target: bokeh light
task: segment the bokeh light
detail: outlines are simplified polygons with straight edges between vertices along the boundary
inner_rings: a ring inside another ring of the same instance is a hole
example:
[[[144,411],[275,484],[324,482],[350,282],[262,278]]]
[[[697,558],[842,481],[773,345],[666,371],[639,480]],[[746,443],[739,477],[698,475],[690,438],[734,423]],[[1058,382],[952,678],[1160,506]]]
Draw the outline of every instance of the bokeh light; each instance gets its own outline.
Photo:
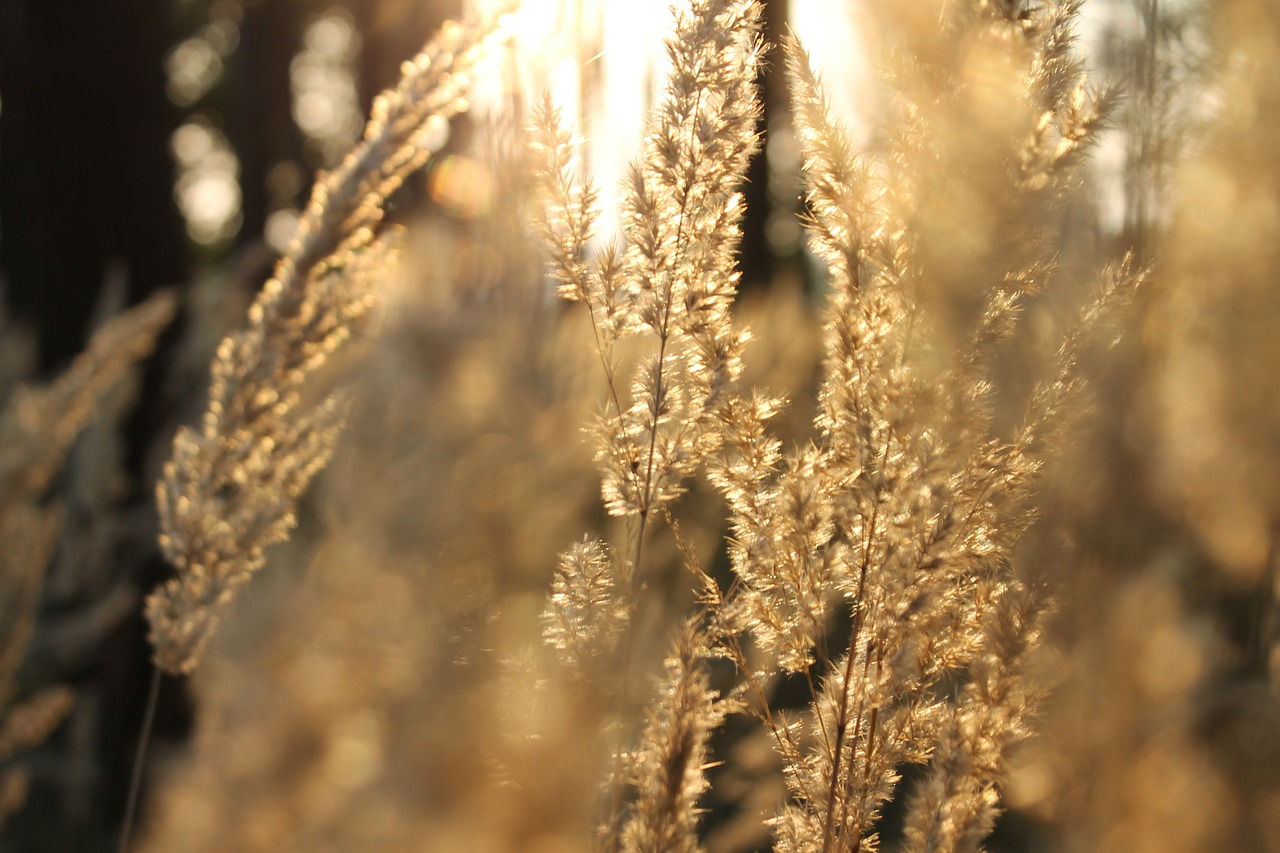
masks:
[[[303,47],[293,59],[290,71],[294,120],[318,155],[321,165],[331,165],[355,143],[363,123],[357,88],[352,68],[359,51],[359,40],[349,13],[341,9],[331,9],[313,19],[304,32]]]
[[[166,60],[167,85],[166,90],[170,99],[179,106],[193,106],[221,81],[224,71],[224,60],[234,52],[240,42],[238,22],[241,10],[237,3],[219,2],[211,10],[211,21],[194,35],[178,43],[170,52]]]
[[[197,117],[180,126],[171,137],[170,146],[178,171],[175,183],[175,198],[186,223],[187,232],[191,239],[202,245],[212,245],[229,238],[238,231],[241,219],[241,192],[239,182],[240,163],[224,135],[206,119]]]

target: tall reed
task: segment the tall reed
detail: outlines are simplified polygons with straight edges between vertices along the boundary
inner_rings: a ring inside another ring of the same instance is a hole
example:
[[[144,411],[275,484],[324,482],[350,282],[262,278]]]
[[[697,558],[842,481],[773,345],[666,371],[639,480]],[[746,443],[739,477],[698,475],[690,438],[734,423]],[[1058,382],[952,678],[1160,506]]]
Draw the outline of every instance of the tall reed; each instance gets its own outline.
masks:
[[[152,352],[157,339],[173,318],[177,302],[172,292],[165,291],[107,321],[93,334],[86,348],[66,369],[46,385],[27,384],[16,388],[0,412],[0,570],[0,765],[0,823],[25,803],[29,769],[19,760],[21,753],[43,741],[67,716],[74,702],[74,692],[65,684],[39,684],[37,690],[23,690],[17,677],[38,621],[43,584],[62,519],[58,502],[45,500],[73,442],[95,416],[100,400]]]
[[[578,304],[563,315],[507,282],[447,316],[401,318],[364,372],[368,405],[319,505],[326,529],[281,558],[306,565],[307,583],[270,586],[196,686],[206,712],[192,754],[160,788],[148,850],[385,849],[715,851],[770,846],[777,851],[982,851],[1008,806],[1041,820],[1047,849],[1212,849],[1221,838],[1267,850],[1274,786],[1230,744],[1236,726],[1274,719],[1275,489],[1248,474],[1274,466],[1267,387],[1273,211],[1270,10],[1247,0],[1221,6],[1220,127],[1176,169],[1184,201],[1170,228],[1110,263],[1073,256],[1088,159],[1119,99],[1091,83],[1075,46],[1081,3],[936,0],[867,10],[884,111],[857,142],[798,38],[774,47],[788,80],[822,357],[809,385],[753,389],[738,265],[748,164],[759,152],[762,5],[754,0],[693,0],[676,8],[665,77],[640,155],[624,182],[620,232],[611,233],[573,129],[547,97],[528,120],[530,173],[509,188],[545,251],[558,294]],[[386,197],[423,158],[431,125],[461,107],[458,74],[485,49],[480,29],[448,29],[379,104],[361,147],[318,188],[298,239],[238,334],[220,347],[204,425],[180,434],[160,488],[164,548],[180,572],[148,605],[161,668],[192,671],[221,613],[291,525],[298,497],[333,452],[345,405],[318,382],[324,365],[361,323],[394,250],[381,225]],[[1054,467],[1071,450],[1099,402],[1088,380],[1122,334],[1136,297],[1145,325],[1144,403],[1112,424],[1142,438],[1152,499],[1167,513],[1169,548],[1115,577],[1075,526],[1079,507],[1041,519],[1042,490],[1068,502],[1076,481]],[[1192,588],[1262,591],[1255,629],[1233,675],[1210,619],[1193,615]],[[566,439],[587,409],[593,371],[600,397],[588,453]],[[768,315],[752,322],[768,347],[795,329]],[[784,439],[783,414],[814,412],[799,440]],[[1046,318],[1072,299],[1083,303],[1062,333]],[[1222,681],[1249,698],[1230,708],[1211,688]],[[1223,753],[1255,775],[1234,788]],[[591,512],[587,468],[593,451],[600,501]]]
[[[265,548],[287,539],[299,495],[327,463],[345,415],[344,395],[318,392],[313,378],[350,336],[376,299],[376,284],[396,258],[396,229],[381,229],[388,199],[440,144],[445,121],[465,107],[466,73],[498,36],[491,26],[449,24],[403,69],[400,83],[377,98],[362,140],[334,172],[318,180],[290,247],[249,311],[247,328],[223,340],[213,363],[209,405],[198,430],[184,426],[175,438],[173,453],[157,490],[163,551],[179,572],[147,601],[157,666],[170,673],[190,673],[236,591],[265,563]]]

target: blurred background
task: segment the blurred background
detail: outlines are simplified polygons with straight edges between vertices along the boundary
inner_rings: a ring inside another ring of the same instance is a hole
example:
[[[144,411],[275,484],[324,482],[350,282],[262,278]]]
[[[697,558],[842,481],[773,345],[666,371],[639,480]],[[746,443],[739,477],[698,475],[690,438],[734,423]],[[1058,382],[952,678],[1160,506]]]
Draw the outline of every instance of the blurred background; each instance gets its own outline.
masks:
[[[444,20],[477,10],[438,0],[0,0],[0,278],[3,282],[5,392],[19,379],[45,380],[67,365],[102,319],[162,288],[178,288],[186,308],[137,379],[104,407],[102,428],[84,435],[54,490],[65,512],[21,684],[69,683],[78,701],[66,723],[28,759],[32,778],[26,805],[0,830],[0,850],[113,850],[150,672],[140,598],[169,572],[154,547],[153,487],[175,426],[199,415],[213,346],[235,324],[292,234],[316,170],[333,166],[358,137],[371,101]],[[445,357],[469,364],[455,349],[472,307],[505,300],[521,318],[556,311],[509,194],[521,191],[519,126],[527,99],[549,88],[590,140],[585,157],[610,208],[627,159],[635,154],[662,67],[666,4],[528,0],[518,15],[518,44],[478,72],[472,112],[451,123],[445,148],[392,202],[393,219],[411,228],[407,262],[393,283],[429,331],[400,344],[431,371]],[[1272,552],[1257,533],[1192,512],[1196,499],[1180,497],[1194,452],[1175,440],[1167,458],[1151,448],[1164,412],[1151,398],[1163,374],[1143,357],[1163,350],[1140,337],[1098,385],[1097,403],[1106,414],[1075,458],[1105,460],[1104,474],[1049,495],[1060,529],[1076,529],[1092,574],[1082,598],[1131,584],[1110,618],[1128,627],[1153,618],[1170,643],[1151,653],[1156,670],[1195,645],[1196,668],[1183,687],[1216,672],[1213,695],[1186,701],[1203,712],[1186,730],[1222,748],[1206,760],[1229,778],[1258,774],[1251,790],[1272,790],[1277,782],[1249,749],[1275,754],[1275,701],[1269,698]],[[1200,7],[1188,2],[1089,0],[1081,43],[1098,78],[1120,81],[1126,100],[1096,154],[1059,240],[1081,268],[1132,252],[1145,263],[1172,220],[1171,173],[1204,110],[1210,36]],[[787,320],[795,337],[761,342],[765,367],[805,384],[815,368],[813,305],[823,278],[801,242],[797,149],[790,131],[780,59],[762,77],[764,144],[749,176],[742,270],[751,310]],[[776,42],[790,25],[807,44],[861,141],[874,147],[880,93],[868,87],[857,16],[836,0],[766,0],[767,38]],[[1048,808],[1050,758],[1024,774],[1018,807],[997,835],[1005,849],[1031,849],[1040,827],[1106,812],[1106,796],[1086,793]],[[195,711],[187,684],[165,681],[154,735],[159,753],[181,751],[190,737]],[[585,497],[562,499],[564,530],[572,530],[593,499],[589,454],[562,463],[586,484]],[[1260,818],[1241,848],[1267,849],[1275,827]],[[1062,634],[1075,643],[1091,623],[1067,606]],[[514,585],[524,596],[545,588],[546,577],[529,568]],[[470,446],[466,427],[440,439],[442,457]],[[1243,501],[1269,524],[1270,491]],[[564,541],[547,543],[547,559],[510,549],[547,570]],[[547,421],[536,449],[552,446],[565,424]],[[1275,464],[1264,423],[1256,458]],[[1274,820],[1277,798],[1259,794],[1259,813]],[[394,454],[360,428],[369,454]],[[1230,797],[1193,790],[1187,797],[1214,804]],[[522,352],[509,350],[504,363],[517,377]],[[727,805],[710,819],[714,830],[736,812]],[[1127,732],[1146,745],[1147,729],[1135,721]],[[1157,786],[1159,766],[1132,785]],[[1240,694],[1245,710],[1213,696]],[[529,503],[544,499],[543,484],[530,488]],[[1110,747],[1094,739],[1099,766]],[[1112,644],[1091,653],[1119,659]],[[1133,674],[1107,671],[1119,683]]]

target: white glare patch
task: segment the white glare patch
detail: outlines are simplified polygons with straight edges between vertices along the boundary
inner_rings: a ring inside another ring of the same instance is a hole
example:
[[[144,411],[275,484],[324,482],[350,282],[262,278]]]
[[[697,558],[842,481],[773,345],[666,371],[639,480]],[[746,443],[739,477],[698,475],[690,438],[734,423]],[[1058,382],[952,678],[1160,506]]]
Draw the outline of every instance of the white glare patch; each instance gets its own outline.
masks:
[[[192,38],[181,43],[169,54],[166,64],[168,75],[168,95],[177,105],[186,106],[193,104],[209,90],[220,78],[223,70],[221,59],[209,44],[200,38]]]
[[[265,223],[264,234],[266,241],[277,254],[285,255],[297,230],[300,215],[298,210],[290,208],[275,211],[269,215]]]
[[[239,162],[224,136],[204,119],[196,118],[179,127],[171,137],[170,145],[178,171],[175,187],[175,198],[186,223],[187,231],[192,240],[203,245],[215,244],[233,236],[239,228],[241,208],[241,192],[238,180]]]
[[[426,121],[420,133],[419,138],[421,145],[429,151],[434,152],[441,150],[448,141],[450,130],[448,122],[439,115],[430,115]]]
[[[869,118],[866,114],[870,73],[859,37],[857,23],[850,12],[850,4],[841,0],[796,0],[790,7],[790,24],[821,76],[834,110],[846,121],[855,134],[866,133]]]
[[[170,147],[176,161],[185,169],[193,169],[214,150],[214,131],[202,122],[192,121],[181,126],[171,136]]]
[[[629,162],[640,154],[649,110],[653,107],[666,60],[662,41],[672,23],[667,3],[626,3],[603,0],[525,0],[506,23],[513,37],[509,51],[477,68],[472,95],[474,112],[498,116],[512,104],[538,104],[548,91],[566,123],[576,128],[586,141],[582,159],[599,191],[604,224],[620,222],[620,185]],[[477,0],[478,14],[491,13],[502,4],[501,0]]]
[[[1109,129],[1100,135],[1095,151],[1092,165],[1096,178],[1098,193],[1097,215],[1100,227],[1104,233],[1118,234],[1125,226],[1126,204],[1125,175],[1128,166],[1129,142],[1128,135],[1118,129]]]
[[[225,59],[235,50],[239,42],[239,28],[226,8],[215,9],[214,19],[193,36],[181,42],[169,52],[165,64],[167,77],[166,90],[171,101],[180,106],[191,106],[201,99],[222,79]]]
[[[303,49],[295,55],[290,69],[294,119],[299,128],[318,152],[324,165],[331,165],[356,143],[362,122],[356,83],[352,70],[358,51],[358,39],[349,16],[344,10],[333,9],[312,20],[304,32]]]
[[[307,49],[329,58],[342,59],[348,56],[352,48],[354,34],[351,25],[340,13],[331,12],[311,23],[306,32],[304,39]]]

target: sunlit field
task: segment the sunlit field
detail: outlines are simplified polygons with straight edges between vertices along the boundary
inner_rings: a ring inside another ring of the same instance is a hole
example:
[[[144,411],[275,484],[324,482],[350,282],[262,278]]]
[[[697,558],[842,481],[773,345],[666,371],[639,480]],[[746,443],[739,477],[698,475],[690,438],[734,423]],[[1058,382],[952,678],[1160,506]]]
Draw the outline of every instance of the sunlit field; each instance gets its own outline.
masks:
[[[426,851],[446,853],[795,853],[1280,851],[1280,10],[1271,0],[921,0],[681,0],[673,5],[580,1],[138,0],[57,10],[42,0],[9,0],[0,19],[0,851]]]

